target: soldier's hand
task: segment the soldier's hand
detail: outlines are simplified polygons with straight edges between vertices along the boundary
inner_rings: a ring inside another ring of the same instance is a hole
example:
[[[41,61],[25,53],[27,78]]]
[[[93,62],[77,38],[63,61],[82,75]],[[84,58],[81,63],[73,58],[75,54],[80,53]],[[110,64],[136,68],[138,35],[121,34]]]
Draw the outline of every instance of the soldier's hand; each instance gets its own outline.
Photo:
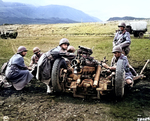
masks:
[[[110,67],[105,63],[102,63],[102,66],[107,69]]]
[[[32,69],[32,67],[28,67],[28,70],[31,71]]]
[[[112,70],[116,70],[116,67],[114,66],[107,68],[110,69],[112,72]]]

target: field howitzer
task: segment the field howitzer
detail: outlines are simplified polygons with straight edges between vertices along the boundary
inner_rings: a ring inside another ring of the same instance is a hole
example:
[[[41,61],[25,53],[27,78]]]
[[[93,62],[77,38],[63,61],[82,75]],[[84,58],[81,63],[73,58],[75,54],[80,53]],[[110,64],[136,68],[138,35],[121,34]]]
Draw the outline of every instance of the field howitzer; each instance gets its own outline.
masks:
[[[100,99],[100,94],[103,94],[103,90],[105,92],[108,90],[108,91],[110,90],[106,88],[108,87],[106,86],[111,84],[110,83],[109,79],[105,79],[107,78],[101,74],[102,72],[102,70],[103,64],[107,62],[106,57],[101,61],[96,60],[92,57],[90,56],[93,52],[90,48],[86,48],[81,46],[80,45],[78,51],[77,49],[77,54],[75,58],[71,61],[68,71],[69,72],[68,77],[68,81],[69,79],[71,83],[70,84],[69,89],[73,91],[73,96],[75,97],[79,97],[84,98],[87,96],[89,96],[93,98],[94,99]]]
[[[89,56],[94,52],[89,48],[86,48],[82,46],[79,46],[79,49],[77,50],[77,54],[76,58],[71,61],[73,62],[71,62],[73,67],[77,67],[78,65],[78,67],[87,65],[88,66],[93,66],[91,65],[95,64],[94,58]]]
[[[71,88],[74,88],[78,86],[79,87],[83,87],[87,88],[89,87],[96,88],[98,85],[99,80],[101,71],[102,64],[103,63],[96,60],[92,57],[89,56],[94,52],[89,48],[86,48],[82,46],[79,46],[79,49],[77,51],[77,55],[71,62],[72,70],[72,74],[70,74],[70,78],[71,76],[75,82],[75,83],[73,82],[71,86]]]
[[[84,98],[88,96],[89,98],[89,96],[93,99],[100,99],[100,95],[104,95],[110,92],[115,90],[115,95],[117,96],[121,96],[121,98],[124,94],[124,84],[124,75],[123,62],[122,60],[118,61],[117,68],[116,66],[116,71],[109,71],[109,66],[105,63],[108,61],[105,56],[102,61],[98,61],[94,59],[91,55],[93,53],[92,49],[81,46],[79,46],[79,49],[75,52],[77,52],[73,58],[74,59],[69,60],[64,58],[68,57],[68,54],[64,53],[59,53],[58,55],[63,57],[57,60],[53,63],[55,64],[57,69],[53,68],[55,71],[55,73],[53,73],[52,82],[54,90],[58,92],[62,91],[64,92],[65,90],[72,91],[74,97],[79,97]],[[141,72],[143,72],[143,68]]]

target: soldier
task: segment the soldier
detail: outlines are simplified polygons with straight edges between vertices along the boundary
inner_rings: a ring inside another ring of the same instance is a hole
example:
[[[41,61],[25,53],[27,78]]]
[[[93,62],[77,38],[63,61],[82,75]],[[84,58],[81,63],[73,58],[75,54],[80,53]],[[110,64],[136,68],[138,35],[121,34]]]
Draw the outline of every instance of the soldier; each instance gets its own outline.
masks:
[[[52,66],[51,64],[54,62],[54,59],[51,54],[52,53],[56,52],[57,53],[67,53],[67,49],[70,44],[68,39],[66,38],[62,38],[59,43],[59,44],[60,45],[55,48],[43,54],[40,58],[38,62],[37,71],[36,78],[40,80],[47,85],[47,93],[50,94],[52,93],[52,91],[50,87],[50,83],[51,73],[50,74]]]
[[[67,49],[67,52],[72,53],[76,52],[75,51],[75,48],[73,46],[69,46]]]
[[[33,76],[29,71],[27,66],[25,66],[23,57],[27,54],[27,50],[24,46],[20,46],[18,49],[16,54],[12,56],[10,60],[9,61],[8,66],[7,66],[5,74],[7,79],[8,79],[8,81],[12,82],[13,87],[17,90],[19,90],[23,89],[26,84],[28,84],[33,77]]]
[[[130,34],[130,33],[125,30],[126,26],[127,25],[123,22],[118,25],[119,29],[119,30],[116,34],[113,41],[113,47],[118,46],[116,45],[120,45],[120,47],[122,48],[122,52],[125,56],[126,55],[129,53],[130,49],[129,47],[131,43]]]
[[[31,57],[31,61],[29,67],[33,68],[32,69],[32,71],[31,71],[34,76],[36,76],[37,67],[37,63],[39,59],[42,55],[43,54],[39,48],[38,47],[34,47],[33,50],[34,55]]]
[[[133,75],[129,66],[129,65],[128,61],[127,56],[126,57],[123,53],[122,55],[122,50],[120,46],[118,45],[119,46],[115,46],[113,49],[112,53],[114,53],[114,57],[113,57],[111,62],[111,66],[107,68],[111,70],[111,71],[115,71],[116,70],[117,62],[120,58],[121,59],[124,60],[124,65],[123,65],[125,72],[125,81],[128,85],[132,85],[133,87]]]

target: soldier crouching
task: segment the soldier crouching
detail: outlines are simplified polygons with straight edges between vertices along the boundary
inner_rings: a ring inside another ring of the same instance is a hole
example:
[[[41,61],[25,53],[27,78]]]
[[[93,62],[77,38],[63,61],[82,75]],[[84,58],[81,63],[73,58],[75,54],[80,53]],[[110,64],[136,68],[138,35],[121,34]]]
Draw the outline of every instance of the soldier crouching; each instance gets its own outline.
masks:
[[[38,47],[34,47],[33,50],[34,55],[31,57],[31,61],[29,67],[31,67],[31,72],[34,76],[35,77],[36,76],[37,68],[37,63],[39,59],[42,55],[43,54],[39,48]]]
[[[68,39],[66,38],[62,38],[59,43],[59,45],[55,48],[51,50],[50,50],[42,55],[39,60],[38,63],[37,67],[37,71],[36,78],[46,84],[47,88],[47,92],[48,94],[52,94],[53,92],[51,88],[52,87],[51,84],[50,79],[51,81],[51,75],[52,65],[55,60],[56,59],[52,57],[52,53],[56,52],[57,53],[67,53],[67,49],[70,44]]]

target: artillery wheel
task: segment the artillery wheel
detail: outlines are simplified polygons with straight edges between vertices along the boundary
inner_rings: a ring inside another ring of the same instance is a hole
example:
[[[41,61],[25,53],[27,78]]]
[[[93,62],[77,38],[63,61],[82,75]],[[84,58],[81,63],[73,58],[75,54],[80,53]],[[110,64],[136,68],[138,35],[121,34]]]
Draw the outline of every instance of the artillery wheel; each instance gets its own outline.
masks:
[[[60,59],[56,59],[53,64],[52,70],[51,81],[52,79],[52,84],[54,91],[58,92],[62,92],[64,89],[64,83],[62,82],[64,78],[63,74],[64,76],[63,69],[66,69],[67,68],[65,60],[62,58],[58,58]]]
[[[115,78],[115,95],[118,97],[123,97],[124,93],[124,87],[125,81],[124,83],[125,77],[125,73],[123,65],[124,61],[121,59],[119,59],[117,63],[116,73]]]

